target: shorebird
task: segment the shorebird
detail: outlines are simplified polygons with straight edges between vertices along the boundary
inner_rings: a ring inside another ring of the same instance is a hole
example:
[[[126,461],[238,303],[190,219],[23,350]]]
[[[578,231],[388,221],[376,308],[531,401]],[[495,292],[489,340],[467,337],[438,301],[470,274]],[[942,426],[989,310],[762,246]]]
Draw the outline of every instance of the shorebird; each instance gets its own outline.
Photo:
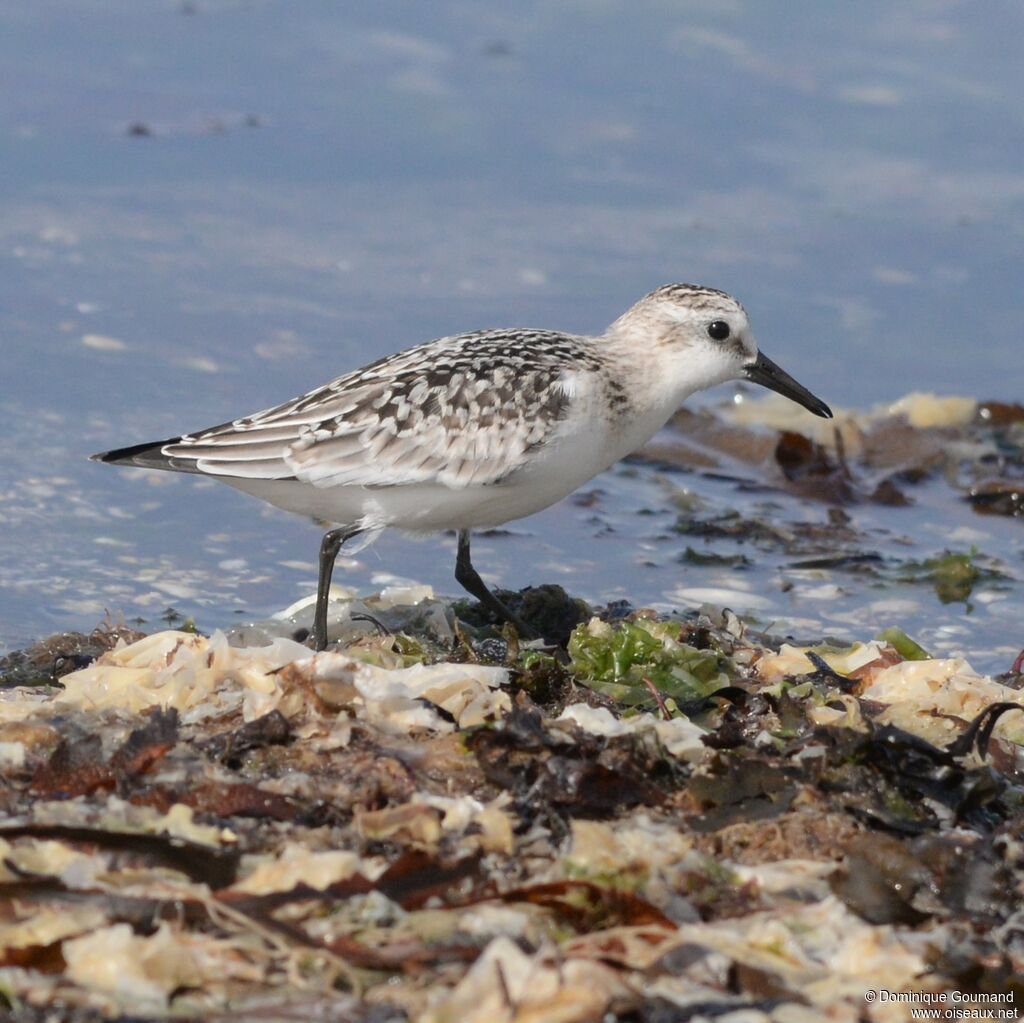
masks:
[[[375,534],[388,526],[414,531],[457,530],[456,580],[485,606],[529,637],[532,633],[486,586],[470,560],[470,530],[497,526],[550,506],[646,442],[689,395],[719,383],[746,379],[785,395],[818,416],[831,417],[830,408],[758,350],[743,305],[724,291],[690,284],[668,284],[648,293],[597,337],[534,329],[493,329],[445,337],[387,356],[271,409],[161,441],[138,444],[93,455],[100,462],[208,475],[283,509],[336,525],[323,536],[312,638],[316,651],[326,648],[328,598],[334,563],[343,544],[361,534]]]

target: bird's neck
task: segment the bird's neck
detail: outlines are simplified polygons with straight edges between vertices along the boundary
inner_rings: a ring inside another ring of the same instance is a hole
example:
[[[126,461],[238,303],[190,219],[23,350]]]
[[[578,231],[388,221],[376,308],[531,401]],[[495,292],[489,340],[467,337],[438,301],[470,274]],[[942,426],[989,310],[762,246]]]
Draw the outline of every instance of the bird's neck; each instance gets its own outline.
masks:
[[[655,418],[660,414],[664,423],[682,403],[694,393],[724,381],[720,367],[707,365],[694,350],[628,332],[619,332],[611,329],[598,343],[602,344],[609,372],[614,374],[636,407],[650,409]]]

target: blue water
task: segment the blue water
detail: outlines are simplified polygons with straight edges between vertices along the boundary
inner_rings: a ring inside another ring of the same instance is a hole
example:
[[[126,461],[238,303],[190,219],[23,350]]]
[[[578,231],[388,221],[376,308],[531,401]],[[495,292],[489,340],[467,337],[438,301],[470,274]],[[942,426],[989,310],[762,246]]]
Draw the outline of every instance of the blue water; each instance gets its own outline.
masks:
[[[871,2],[858,4],[705,2],[338,3],[334,0],[141,3],[137,0],[40,1],[0,6],[0,406],[0,643],[14,645],[58,628],[87,627],[103,612],[149,615],[170,603],[212,625],[235,610],[262,614],[306,592],[317,531],[224,489],[180,479],[118,472],[83,461],[90,451],[202,427],[276,402],[387,352],[451,331],[510,324],[597,331],[655,284],[682,278],[723,287],[743,298],[765,351],[834,405],[869,406],[917,389],[1018,401],[1024,391],[1019,300],[1024,225],[1024,66],[1018,57],[1024,14],[1017,3]],[[585,510],[565,504],[490,542],[493,570],[512,586],[561,573],[590,597],[621,589],[644,601],[665,595],[624,543],[611,588],[605,556],[594,556]],[[348,578],[367,588],[391,571],[452,590],[448,551],[394,537],[359,557]]]

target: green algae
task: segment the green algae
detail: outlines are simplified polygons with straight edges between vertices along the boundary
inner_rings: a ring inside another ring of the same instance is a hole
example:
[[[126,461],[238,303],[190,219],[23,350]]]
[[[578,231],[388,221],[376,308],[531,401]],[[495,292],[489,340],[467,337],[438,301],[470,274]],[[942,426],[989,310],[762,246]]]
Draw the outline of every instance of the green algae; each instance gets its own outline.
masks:
[[[902,630],[894,626],[882,630],[875,636],[876,640],[886,642],[894,648],[904,660],[927,660],[932,656],[922,647]]]
[[[635,894],[642,891],[650,876],[650,870],[640,865],[629,865],[617,870],[592,868],[569,857],[563,863],[566,878],[570,880],[586,881],[611,890]]]
[[[697,648],[680,641],[679,623],[641,619],[612,625],[597,621],[575,628],[567,646],[572,670],[582,684],[629,707],[652,701],[652,685],[663,697],[679,702],[702,698],[730,684],[731,663],[728,657],[714,650]]]
[[[753,562],[743,554],[726,555],[710,551],[699,551],[688,545],[685,550],[677,559],[680,563],[702,567],[714,567],[744,569],[751,567]]]
[[[410,667],[419,664],[433,664],[450,659],[450,652],[423,636],[412,636],[405,633],[396,632],[391,634],[362,636],[345,645],[344,651],[347,656],[358,662],[389,669]]]
[[[941,603],[968,602],[976,585],[980,582],[1004,578],[1004,573],[995,567],[994,561],[983,554],[974,546],[966,553],[945,550],[941,555],[919,561],[913,560],[906,562],[901,566],[898,578],[902,582],[925,583],[931,585]]]

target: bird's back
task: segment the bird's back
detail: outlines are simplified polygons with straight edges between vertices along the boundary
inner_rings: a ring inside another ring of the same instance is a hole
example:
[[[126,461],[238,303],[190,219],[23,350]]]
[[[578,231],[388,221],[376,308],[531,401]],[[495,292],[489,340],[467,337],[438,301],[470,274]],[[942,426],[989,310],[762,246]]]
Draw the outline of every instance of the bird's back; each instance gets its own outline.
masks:
[[[456,487],[499,482],[521,467],[531,454],[550,439],[567,410],[566,375],[597,366],[590,339],[548,331],[509,329],[476,332],[440,339],[386,357],[273,408],[178,437],[103,452],[91,457],[109,463],[206,474],[228,479],[294,480],[318,486],[390,486],[427,482]]]

